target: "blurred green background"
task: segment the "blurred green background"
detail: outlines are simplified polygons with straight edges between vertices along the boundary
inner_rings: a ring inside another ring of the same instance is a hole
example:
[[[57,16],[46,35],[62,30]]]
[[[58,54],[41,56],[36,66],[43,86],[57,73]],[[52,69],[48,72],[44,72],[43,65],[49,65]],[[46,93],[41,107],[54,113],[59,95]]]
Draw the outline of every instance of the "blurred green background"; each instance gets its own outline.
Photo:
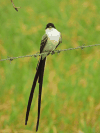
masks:
[[[50,55],[48,56],[45,69],[42,96],[41,115],[39,128],[38,133],[100,133],[100,46],[88,48],[64,52],[62,52],[59,54]],[[34,54],[39,51],[40,44],[42,36],[45,32],[44,30],[48,22],[54,23],[56,28],[62,33],[62,42],[57,49],[62,49],[80,46],[84,44],[87,45],[100,44],[100,0],[41,0],[37,1],[29,0],[21,0],[14,1],[15,6],[22,6],[17,13],[13,7],[10,0],[8,1],[4,0],[0,0],[0,59],[8,58],[6,56],[14,57],[18,56]],[[39,86],[37,84],[34,96],[27,126],[25,124],[25,120],[26,110],[31,88],[35,73],[38,58],[31,57],[29,58],[24,58],[13,60],[12,62],[6,61],[0,62],[0,133],[35,133],[36,124],[37,118],[38,94]]]

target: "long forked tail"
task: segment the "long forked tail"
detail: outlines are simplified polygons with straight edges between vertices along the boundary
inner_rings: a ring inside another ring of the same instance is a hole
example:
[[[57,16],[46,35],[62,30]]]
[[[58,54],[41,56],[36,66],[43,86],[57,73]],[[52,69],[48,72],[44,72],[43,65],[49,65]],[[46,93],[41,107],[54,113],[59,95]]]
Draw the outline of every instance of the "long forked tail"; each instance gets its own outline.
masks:
[[[25,121],[25,125],[27,125],[28,118],[31,105],[34,92],[36,84],[38,78],[39,76],[39,94],[42,94],[41,93],[42,87],[43,77],[45,62],[46,58],[45,57],[42,61],[42,56],[38,66],[34,79],[32,87],[30,94],[30,95],[27,107],[26,117]],[[39,113],[38,118],[40,115],[40,109],[39,108],[41,104],[41,96],[39,95],[40,97],[38,101],[38,105],[39,103],[38,108],[38,115]],[[41,80],[40,79],[42,79],[42,83]],[[40,90],[40,88],[41,88],[41,89]],[[39,123],[39,122],[38,121],[38,123]]]
[[[38,102],[38,115],[36,129],[36,133],[38,130],[39,123],[40,115],[40,111],[41,105],[41,101],[42,87],[43,79],[44,69],[45,65],[46,57],[42,60],[40,71],[39,78],[38,83],[39,81],[39,89]]]

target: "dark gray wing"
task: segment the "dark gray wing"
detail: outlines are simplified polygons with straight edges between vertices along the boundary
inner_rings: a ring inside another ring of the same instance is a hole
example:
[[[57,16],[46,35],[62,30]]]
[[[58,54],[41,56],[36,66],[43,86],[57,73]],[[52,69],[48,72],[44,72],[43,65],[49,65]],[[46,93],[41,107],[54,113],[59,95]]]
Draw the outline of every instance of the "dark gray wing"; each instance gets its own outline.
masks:
[[[40,52],[41,54],[46,44],[47,40],[48,39],[47,34],[44,34],[41,41],[40,48]]]

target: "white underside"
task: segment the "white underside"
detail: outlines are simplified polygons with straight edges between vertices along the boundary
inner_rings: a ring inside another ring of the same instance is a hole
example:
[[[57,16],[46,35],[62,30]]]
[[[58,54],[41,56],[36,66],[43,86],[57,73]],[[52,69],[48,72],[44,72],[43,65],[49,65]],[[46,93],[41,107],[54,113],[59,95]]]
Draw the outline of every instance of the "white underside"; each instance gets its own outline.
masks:
[[[50,28],[46,29],[46,33],[48,37],[48,39],[46,44],[43,50],[43,53],[45,51],[49,51],[45,53],[48,53],[44,55],[42,55],[42,59],[44,59],[47,55],[47,54],[55,49],[59,42],[60,36],[60,32],[54,28],[52,28],[48,29]]]

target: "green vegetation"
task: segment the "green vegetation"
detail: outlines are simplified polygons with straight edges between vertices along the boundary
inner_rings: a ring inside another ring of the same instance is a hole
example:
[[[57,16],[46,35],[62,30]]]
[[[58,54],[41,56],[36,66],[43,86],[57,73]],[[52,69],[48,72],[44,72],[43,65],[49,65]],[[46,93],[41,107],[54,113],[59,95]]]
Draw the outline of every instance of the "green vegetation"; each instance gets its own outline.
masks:
[[[44,75],[44,79],[42,95],[42,100],[41,115],[39,129],[39,133],[100,133],[100,46],[97,47],[95,47],[64,52],[57,54],[48,56]],[[100,44],[100,0],[86,0],[88,1],[80,0],[46,0],[32,1],[20,0],[14,1],[15,5],[21,7],[18,12],[15,11],[10,1],[0,0],[0,59],[8,58],[7,56],[13,57],[18,56],[34,54],[39,51],[40,44],[43,33],[44,35],[44,30],[47,23],[50,22],[54,23],[56,27],[62,34],[62,44],[56,49],[63,49],[67,48],[80,46],[84,44],[87,45]],[[0,62],[0,133],[31,133],[35,132],[37,117],[38,86],[38,84],[36,88],[33,100],[29,118],[27,127],[25,124],[25,118],[27,105],[30,92],[36,69],[36,65],[38,61],[36,58],[32,57],[33,58],[25,58],[13,60],[12,62],[6,61]]]

